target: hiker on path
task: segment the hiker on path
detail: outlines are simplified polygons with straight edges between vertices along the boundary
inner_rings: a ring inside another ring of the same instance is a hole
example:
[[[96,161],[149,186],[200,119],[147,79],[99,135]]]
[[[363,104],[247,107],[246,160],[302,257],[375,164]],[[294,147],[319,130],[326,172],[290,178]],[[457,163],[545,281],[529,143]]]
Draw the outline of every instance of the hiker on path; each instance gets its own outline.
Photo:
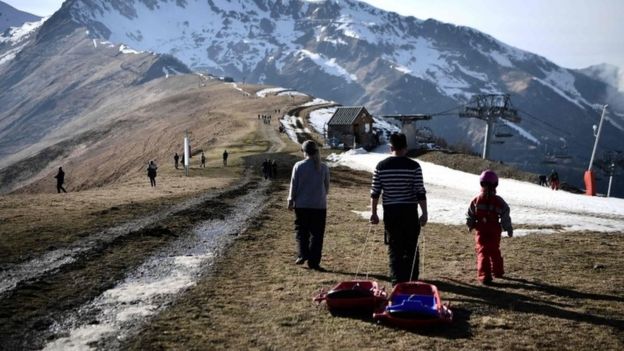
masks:
[[[295,210],[295,231],[298,248],[298,256],[294,264],[302,264],[307,261],[308,267],[315,270],[325,271],[320,265],[326,221],[327,205],[327,195],[329,188],[329,168],[321,162],[319,150],[314,141],[308,140],[301,145],[306,159],[296,163],[293,167],[288,198],[288,210]]]
[[[179,164],[179,160],[180,158],[178,154],[177,155],[177,151],[174,156],[175,169],[178,169]]]
[[[67,192],[65,188],[63,187],[64,181],[65,173],[61,167],[60,166],[57,174],[55,177],[57,181],[57,192],[60,193],[61,193],[62,190],[65,194]]]
[[[262,173],[265,180],[269,178],[270,178],[270,163],[269,159],[265,159],[262,164]]]
[[[393,133],[390,138],[392,155],[378,163],[373,174],[371,193],[371,203],[372,213],[370,220],[371,224],[379,224],[377,209],[380,196],[382,196],[384,216],[385,241],[388,246],[389,265],[392,285],[402,282],[418,280],[418,252],[417,245],[421,227],[426,225],[428,218],[427,202],[421,167],[417,162],[407,157],[407,143],[406,136],[401,133]],[[418,205],[423,213],[418,215]]]
[[[273,179],[277,178],[277,164],[275,160],[272,160],[271,165],[271,173]]]
[[[150,183],[152,187],[155,187],[156,185],[156,181],[155,179],[157,175],[157,166],[154,162],[153,160],[149,162],[147,169],[147,174],[150,180]]]
[[[547,178],[546,175],[539,175],[539,185],[542,186],[548,186]]]
[[[201,167],[205,168],[206,158],[204,153],[202,150],[200,161],[201,159]]]
[[[224,167],[227,166],[228,153],[227,150],[224,150],[223,155],[223,165]]]
[[[553,168],[549,176],[549,180],[551,187],[552,190],[559,190],[560,183],[558,174]]]
[[[513,237],[513,230],[510,215],[510,209],[508,205],[501,197],[496,195],[496,188],[498,184],[498,178],[495,172],[487,170],[480,175],[481,193],[471,201],[467,214],[466,223],[470,231],[476,228],[475,235],[475,246],[477,257],[477,270],[478,280],[486,285],[492,283],[492,277],[498,278],[502,278],[504,274],[503,259],[500,250],[500,243],[502,230],[506,231],[509,237]]]

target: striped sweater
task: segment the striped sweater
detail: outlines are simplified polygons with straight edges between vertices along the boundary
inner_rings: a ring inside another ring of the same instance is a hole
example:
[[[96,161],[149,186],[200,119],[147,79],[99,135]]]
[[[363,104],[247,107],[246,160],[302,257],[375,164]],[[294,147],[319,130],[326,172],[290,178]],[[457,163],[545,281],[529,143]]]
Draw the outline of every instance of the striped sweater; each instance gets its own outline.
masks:
[[[382,200],[384,206],[392,205],[411,204],[416,204],[420,201],[426,200],[426,192],[423,181],[421,166],[415,161],[406,157],[391,156],[378,163],[374,172],[372,181],[371,194],[371,198],[378,198],[383,194]]]

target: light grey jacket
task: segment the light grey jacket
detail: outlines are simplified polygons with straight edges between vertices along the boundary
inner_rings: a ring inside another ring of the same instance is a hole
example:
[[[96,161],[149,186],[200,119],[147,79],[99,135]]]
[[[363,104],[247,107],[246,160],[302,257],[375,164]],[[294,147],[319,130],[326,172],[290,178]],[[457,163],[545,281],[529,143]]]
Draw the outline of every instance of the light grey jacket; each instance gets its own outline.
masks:
[[[329,188],[329,183],[330,179],[328,166],[321,162],[320,169],[317,170],[313,160],[309,158],[298,162],[294,165],[291,178],[289,195],[288,200],[290,205],[291,200],[294,208],[327,209],[327,196]]]

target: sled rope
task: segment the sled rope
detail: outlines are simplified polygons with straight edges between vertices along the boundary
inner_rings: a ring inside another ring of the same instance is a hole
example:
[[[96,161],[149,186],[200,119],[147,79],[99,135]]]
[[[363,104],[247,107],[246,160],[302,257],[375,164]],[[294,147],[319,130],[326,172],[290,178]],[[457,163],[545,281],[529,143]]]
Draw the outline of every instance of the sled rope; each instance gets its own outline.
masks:
[[[360,257],[358,261],[358,264],[355,275],[355,279],[356,281],[363,263],[364,259],[364,255],[365,255],[368,244],[368,239],[369,241],[370,234],[373,228],[373,224],[371,224],[370,223],[368,232],[365,238],[365,240]],[[368,280],[368,273],[367,271],[366,277]]]
[[[415,249],[414,254],[413,261],[409,278],[410,278],[410,282],[412,280],[416,262],[418,255],[418,240],[417,240]],[[421,234],[423,243],[422,242],[423,249],[424,251],[424,236],[421,230]],[[422,279],[422,274],[424,274],[424,267],[421,267],[421,277]],[[424,266],[424,256],[422,259],[422,266]]]

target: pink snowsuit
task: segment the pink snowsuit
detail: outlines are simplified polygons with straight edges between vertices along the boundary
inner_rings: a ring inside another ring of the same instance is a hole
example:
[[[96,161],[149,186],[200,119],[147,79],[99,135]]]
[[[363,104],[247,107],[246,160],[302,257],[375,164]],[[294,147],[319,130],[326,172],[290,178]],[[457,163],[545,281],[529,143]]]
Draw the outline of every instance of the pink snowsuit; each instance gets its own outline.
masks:
[[[482,188],[481,194],[477,196],[471,201],[467,214],[467,219],[466,223],[470,230],[476,229],[475,238],[475,248],[477,256],[477,267],[478,279],[482,282],[492,281],[492,276],[501,278],[504,274],[503,260],[500,250],[500,243],[502,230],[509,232],[513,230],[509,214],[510,209],[506,202],[499,196],[496,195],[495,188]]]

